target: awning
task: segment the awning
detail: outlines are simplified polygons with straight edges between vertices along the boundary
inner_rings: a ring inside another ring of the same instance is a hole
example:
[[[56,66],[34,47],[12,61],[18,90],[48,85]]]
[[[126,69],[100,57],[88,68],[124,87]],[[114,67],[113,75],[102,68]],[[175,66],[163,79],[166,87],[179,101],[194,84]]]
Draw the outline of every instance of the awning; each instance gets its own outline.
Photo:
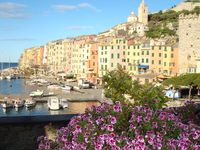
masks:
[[[147,65],[139,65],[138,68],[143,69],[149,69],[149,66]]]

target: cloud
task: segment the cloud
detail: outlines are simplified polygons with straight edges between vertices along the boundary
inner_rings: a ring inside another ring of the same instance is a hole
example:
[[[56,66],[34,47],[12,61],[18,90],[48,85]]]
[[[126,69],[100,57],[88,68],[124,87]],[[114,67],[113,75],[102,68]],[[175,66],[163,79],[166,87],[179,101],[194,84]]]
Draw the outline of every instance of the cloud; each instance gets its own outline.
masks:
[[[67,26],[66,29],[71,30],[83,30],[95,28],[92,26]]]
[[[0,5],[0,18],[22,18],[26,17],[25,13],[23,13],[23,9],[27,7],[26,5],[17,3],[7,2],[1,2]]]
[[[52,5],[52,8],[57,11],[62,12],[72,10],[87,9],[89,9],[96,12],[100,12],[101,10],[92,5],[88,3],[81,3],[77,5],[66,5],[62,4],[58,5]]]
[[[31,42],[37,40],[33,38],[6,38],[4,39],[0,39],[0,42]]]

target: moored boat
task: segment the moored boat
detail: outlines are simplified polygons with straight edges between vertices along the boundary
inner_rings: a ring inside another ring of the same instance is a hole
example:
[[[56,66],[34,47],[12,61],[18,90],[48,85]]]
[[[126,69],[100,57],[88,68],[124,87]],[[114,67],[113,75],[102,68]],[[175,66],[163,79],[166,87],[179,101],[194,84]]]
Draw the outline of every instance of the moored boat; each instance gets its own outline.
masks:
[[[38,91],[34,91],[30,93],[31,98],[32,97],[41,96],[45,93],[43,91],[37,90]]]
[[[31,97],[29,98],[25,101],[25,105],[27,108],[32,107],[34,107],[36,105],[36,101]]]
[[[48,108],[51,110],[59,110],[61,107],[59,98],[55,97],[50,97],[48,100]]]
[[[64,110],[64,108],[68,108],[68,100],[66,99],[60,99],[60,105]]]
[[[8,108],[12,108],[13,106],[13,105],[12,101],[9,101],[7,97],[5,97],[3,102],[1,103],[2,107],[2,108],[7,109]]]
[[[16,99],[14,102],[14,106],[15,108],[19,108],[24,106],[24,101],[20,99]]]

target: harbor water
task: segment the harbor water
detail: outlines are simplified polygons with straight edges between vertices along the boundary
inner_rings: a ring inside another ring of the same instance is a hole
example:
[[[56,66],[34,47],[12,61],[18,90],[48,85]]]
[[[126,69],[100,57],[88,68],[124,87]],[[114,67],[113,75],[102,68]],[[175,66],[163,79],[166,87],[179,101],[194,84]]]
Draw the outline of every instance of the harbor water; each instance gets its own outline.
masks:
[[[0,70],[6,69],[12,67],[17,67],[18,65],[18,63],[14,63],[4,62],[0,62]]]
[[[52,111],[48,109],[47,102],[42,101],[44,102],[37,102],[36,106],[30,109],[28,109],[24,107],[18,109],[14,108],[6,109],[8,110],[3,109],[0,104],[0,123],[1,121],[1,117],[5,117],[30,116],[36,116],[55,115],[60,115],[75,114],[84,113],[85,109],[94,105],[96,106],[100,104],[98,101],[82,102],[70,102],[68,103],[69,107],[66,109],[61,109],[57,111]],[[14,80],[0,80],[0,99],[2,99],[5,97],[18,98],[18,97],[23,99],[24,100],[29,97],[29,95],[32,91],[36,91],[38,89],[42,90],[46,93],[49,92],[46,87],[39,87],[36,85],[27,85],[25,79],[18,79]],[[78,93],[68,93],[64,92],[64,94],[61,90],[61,92],[59,92],[58,96],[64,97],[65,96],[69,97],[70,96],[74,97],[78,96]],[[48,100],[48,97],[44,97],[44,99]],[[36,100],[40,100],[40,98],[36,98]],[[53,92],[56,93],[56,92],[57,91]],[[79,97],[81,96],[82,97],[80,94]]]

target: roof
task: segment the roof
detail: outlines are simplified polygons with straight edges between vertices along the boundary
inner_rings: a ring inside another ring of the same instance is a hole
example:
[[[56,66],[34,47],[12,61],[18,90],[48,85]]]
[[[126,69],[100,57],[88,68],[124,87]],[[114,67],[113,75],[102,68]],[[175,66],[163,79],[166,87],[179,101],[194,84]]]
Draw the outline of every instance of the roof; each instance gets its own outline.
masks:
[[[160,75],[156,73],[144,73],[146,74],[135,75],[132,77],[139,78],[152,79],[157,77],[158,76]]]

